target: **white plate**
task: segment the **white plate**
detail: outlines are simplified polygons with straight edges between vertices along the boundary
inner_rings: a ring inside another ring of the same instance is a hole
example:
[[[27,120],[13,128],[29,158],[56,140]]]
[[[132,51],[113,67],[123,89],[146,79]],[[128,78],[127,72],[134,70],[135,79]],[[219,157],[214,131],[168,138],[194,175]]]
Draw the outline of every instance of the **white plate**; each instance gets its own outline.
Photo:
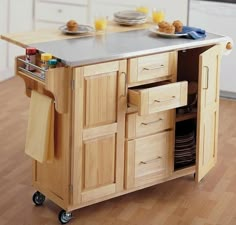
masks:
[[[136,11],[132,10],[125,10],[127,11],[122,11],[114,13],[114,17],[120,19],[135,20],[144,19],[148,16],[147,15],[141,12]]]
[[[122,19],[114,18],[114,21],[121,25],[131,25],[129,26],[133,25],[142,24],[146,22],[147,20],[148,19],[136,20],[126,20]]]
[[[150,28],[150,31],[159,35],[160,36],[170,38],[174,38],[186,36],[189,34],[186,33],[172,34],[161,32],[155,27],[151,27],[153,28]]]
[[[76,31],[70,31],[68,30],[66,25],[62,25],[64,26],[59,27],[59,31],[60,30],[65,34],[81,34],[90,33],[95,31],[94,28],[88,25],[80,25],[78,26],[78,30]]]

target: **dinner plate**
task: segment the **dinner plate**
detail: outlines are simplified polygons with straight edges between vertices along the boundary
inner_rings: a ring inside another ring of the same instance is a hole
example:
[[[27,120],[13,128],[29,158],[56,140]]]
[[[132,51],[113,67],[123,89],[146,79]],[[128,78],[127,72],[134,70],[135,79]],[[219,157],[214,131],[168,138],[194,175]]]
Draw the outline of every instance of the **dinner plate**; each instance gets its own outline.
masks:
[[[134,20],[139,20],[139,19],[141,20],[146,18],[147,16],[147,15],[141,12],[136,11],[132,10],[124,10],[126,11],[121,11],[114,13],[114,17],[117,18],[121,19]]]
[[[155,27],[151,27],[153,28],[150,28],[150,31],[157,34],[157,35],[168,38],[176,38],[186,36],[189,34],[185,33],[175,33],[173,34],[161,32]]]
[[[82,34],[94,32],[94,28],[88,25],[81,25],[81,23],[78,27],[78,30],[76,31],[69,31],[66,25],[64,25],[60,27],[59,26],[59,30],[63,31],[62,32],[62,33],[67,34]]]
[[[128,20],[122,19],[114,18],[114,21],[119,24],[122,25],[128,25],[132,26],[130,25],[142,24],[146,22],[148,20],[146,18],[141,20]]]

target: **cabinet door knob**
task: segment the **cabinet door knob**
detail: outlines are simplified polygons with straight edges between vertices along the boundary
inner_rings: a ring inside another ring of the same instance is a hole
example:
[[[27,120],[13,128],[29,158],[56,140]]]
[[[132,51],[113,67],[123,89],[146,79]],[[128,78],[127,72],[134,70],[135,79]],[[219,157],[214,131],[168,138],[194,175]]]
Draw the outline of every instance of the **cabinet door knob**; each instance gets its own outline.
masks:
[[[57,9],[58,13],[62,13],[62,9],[58,9],[58,11]]]

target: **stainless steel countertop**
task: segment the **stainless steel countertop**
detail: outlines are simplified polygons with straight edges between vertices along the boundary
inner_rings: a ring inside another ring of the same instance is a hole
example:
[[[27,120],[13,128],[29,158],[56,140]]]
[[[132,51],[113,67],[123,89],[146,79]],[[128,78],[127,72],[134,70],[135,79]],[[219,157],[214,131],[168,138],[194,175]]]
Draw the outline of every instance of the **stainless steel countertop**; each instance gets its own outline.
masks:
[[[71,39],[54,41],[34,44],[30,46],[37,48],[40,52],[47,52],[60,59],[66,64],[70,66],[78,66],[114,60],[139,56],[149,54],[163,52],[173,50],[178,50],[191,48],[214,44],[224,41],[226,37],[214,34],[208,33],[206,38],[195,40],[184,38],[168,38],[160,37],[148,30],[137,30],[118,33],[109,33],[101,35]]]

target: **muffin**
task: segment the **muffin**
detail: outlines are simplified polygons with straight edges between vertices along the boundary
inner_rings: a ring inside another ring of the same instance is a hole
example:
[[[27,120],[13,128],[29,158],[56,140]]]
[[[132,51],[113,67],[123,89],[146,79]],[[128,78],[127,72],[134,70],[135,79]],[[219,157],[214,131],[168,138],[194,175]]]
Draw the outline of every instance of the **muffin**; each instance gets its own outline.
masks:
[[[74,20],[69,20],[66,25],[69,32],[70,31],[77,31],[78,29],[78,23]]]
[[[164,32],[170,34],[174,34],[175,32],[175,27],[174,26],[170,24],[169,26],[168,24],[168,26],[164,28]]]
[[[159,21],[158,26],[160,31],[170,25],[168,22],[164,21],[160,22]]]
[[[172,24],[175,28],[175,32],[182,32],[183,26],[182,22],[179,20],[175,20]]]
[[[161,21],[163,22],[158,23],[159,31],[162,32],[171,34],[175,33],[175,27],[171,24],[165,21]]]

